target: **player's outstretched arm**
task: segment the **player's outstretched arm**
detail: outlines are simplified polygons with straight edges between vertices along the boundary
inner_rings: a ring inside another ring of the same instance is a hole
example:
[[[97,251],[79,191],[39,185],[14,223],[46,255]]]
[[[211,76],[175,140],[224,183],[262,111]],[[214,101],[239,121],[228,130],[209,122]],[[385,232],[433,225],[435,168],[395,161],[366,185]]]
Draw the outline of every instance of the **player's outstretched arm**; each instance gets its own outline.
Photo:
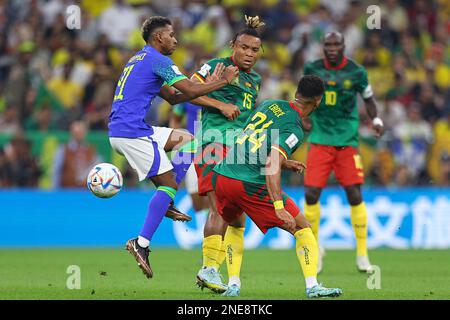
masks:
[[[284,165],[287,160],[283,154],[276,148],[272,148],[267,158],[265,167],[266,171],[266,181],[268,192],[272,201],[273,201],[275,210],[277,217],[285,223],[287,229],[294,233],[296,225],[295,219],[285,210],[282,198],[281,181],[281,169]]]
[[[204,107],[208,107],[218,109],[227,119],[231,120],[235,120],[240,114],[240,108],[232,104],[225,103],[221,101],[205,96],[201,96],[190,101],[197,105]],[[180,103],[185,101],[186,96],[183,94],[178,92],[169,86],[165,84],[160,90],[159,94],[164,100],[168,101],[172,105]]]
[[[377,116],[377,106],[375,100],[373,96],[364,99],[365,105],[367,112],[367,113],[372,120],[373,128],[375,132],[375,136],[376,138],[380,138],[382,136],[384,132],[384,128],[382,120]]]
[[[239,72],[238,68],[234,66],[227,66],[224,71],[221,78],[210,82],[201,84],[192,81],[188,79],[184,79],[177,82],[172,85],[184,95],[185,100],[181,101],[182,102],[194,99],[200,96],[205,95],[218,89],[230,83],[235,78],[238,76]]]

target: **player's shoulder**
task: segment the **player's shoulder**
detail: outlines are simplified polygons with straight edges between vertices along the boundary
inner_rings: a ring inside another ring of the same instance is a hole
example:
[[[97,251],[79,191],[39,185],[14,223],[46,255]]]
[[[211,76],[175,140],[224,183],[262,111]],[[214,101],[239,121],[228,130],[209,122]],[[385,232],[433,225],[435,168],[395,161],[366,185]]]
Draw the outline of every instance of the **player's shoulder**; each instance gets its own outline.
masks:
[[[261,82],[262,77],[261,76],[258,72],[256,72],[254,68],[252,69],[251,69],[250,73],[253,78],[253,80],[257,82]]]
[[[364,66],[358,63],[354,60],[350,58],[347,58],[347,68],[349,68],[351,70],[363,72],[366,72],[366,70]]]
[[[260,105],[258,109],[264,112],[273,114],[276,118],[281,119],[285,121],[293,121],[295,122],[297,117],[295,112],[290,105],[290,102],[285,100],[264,100]]]
[[[311,69],[325,68],[324,67],[324,59],[322,58],[320,59],[312,60],[305,62],[304,69],[310,68]]]
[[[220,58],[220,57],[218,58],[214,58],[207,61],[204,65],[208,65],[212,67],[216,66],[217,64],[222,63],[226,66],[232,64],[232,60],[228,57],[224,57]]]

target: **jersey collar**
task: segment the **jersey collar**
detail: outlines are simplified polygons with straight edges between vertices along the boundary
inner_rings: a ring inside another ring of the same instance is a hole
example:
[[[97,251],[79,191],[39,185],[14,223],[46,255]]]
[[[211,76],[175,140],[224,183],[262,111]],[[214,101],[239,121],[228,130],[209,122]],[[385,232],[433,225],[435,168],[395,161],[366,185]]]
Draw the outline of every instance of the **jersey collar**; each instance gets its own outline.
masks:
[[[290,104],[291,108],[295,110],[299,115],[301,118],[303,115],[303,114],[302,110],[295,106],[295,104],[293,102],[289,101],[289,106]]]
[[[233,55],[231,55],[230,58],[232,60],[233,64],[239,68],[239,70],[247,73],[251,73],[252,69],[248,70],[244,70],[239,67],[235,61]]]
[[[347,65],[348,60],[346,56],[343,56],[343,58],[340,64],[336,66],[332,66],[325,57],[324,60],[324,65],[326,69],[333,70],[339,70],[343,68]]]

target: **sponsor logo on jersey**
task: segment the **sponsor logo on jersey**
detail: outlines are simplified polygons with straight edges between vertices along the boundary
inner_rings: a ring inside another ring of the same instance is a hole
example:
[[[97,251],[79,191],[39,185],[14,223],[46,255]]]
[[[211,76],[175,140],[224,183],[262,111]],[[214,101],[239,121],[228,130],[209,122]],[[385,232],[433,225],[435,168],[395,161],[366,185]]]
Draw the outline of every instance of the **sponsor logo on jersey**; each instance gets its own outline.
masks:
[[[327,81],[327,84],[333,86],[337,85],[336,84],[336,82],[331,80]]]
[[[246,81],[245,86],[251,88],[252,86],[252,84],[248,82],[247,83]]]

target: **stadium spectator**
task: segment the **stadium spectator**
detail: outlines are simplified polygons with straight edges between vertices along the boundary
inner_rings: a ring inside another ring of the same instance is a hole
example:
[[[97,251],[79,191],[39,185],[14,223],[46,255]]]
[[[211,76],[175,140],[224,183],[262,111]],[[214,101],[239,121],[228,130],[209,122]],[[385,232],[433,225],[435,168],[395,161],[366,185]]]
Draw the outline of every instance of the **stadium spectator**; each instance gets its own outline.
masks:
[[[25,129],[32,139],[34,130],[51,135],[56,130],[67,130],[72,121],[83,116],[90,130],[106,132],[107,115],[111,106],[110,98],[124,65],[134,50],[143,45],[139,30],[142,18],[154,14],[171,16],[180,43],[172,59],[186,72],[207,56],[227,56],[230,52],[226,40],[240,26],[245,15],[260,15],[268,24],[263,35],[265,43],[260,61],[256,69],[264,78],[260,92],[260,99],[280,98],[290,81],[297,81],[306,62],[320,58],[322,54],[320,40],[324,33],[337,29],[343,31],[347,44],[347,53],[366,67],[377,100],[386,102],[382,114],[386,127],[386,141],[398,134],[398,127],[403,127],[410,122],[407,115],[412,105],[419,106],[420,116],[434,132],[442,131],[442,124],[447,122],[446,110],[450,107],[450,44],[449,39],[450,3],[442,0],[393,0],[379,1],[357,0],[314,0],[310,1],[274,0],[255,1],[245,0],[208,1],[204,0],[113,0],[76,2],[81,7],[81,30],[69,30],[66,26],[66,7],[76,1],[70,0],[30,0],[26,1],[0,1],[0,126],[0,147],[12,139],[10,135]],[[442,140],[436,136],[436,141],[426,153],[428,173],[434,183],[439,183]],[[152,124],[161,126],[167,121],[168,105],[155,101],[147,117]],[[374,3],[381,7],[381,30],[368,30],[366,25],[367,13],[365,9]],[[398,157],[380,145],[367,145],[367,156],[381,152],[388,158],[395,156],[398,165]],[[391,184],[397,177],[384,174],[383,179],[373,180],[383,184]],[[417,182],[413,174],[414,179],[399,180]]]
[[[55,120],[53,112],[50,105],[45,104],[34,112],[32,116],[28,120],[25,125],[26,130],[35,130],[44,133],[48,132],[56,128]]]
[[[399,169],[406,169],[417,184],[428,182],[426,179],[426,157],[429,145],[432,141],[433,137],[432,129],[429,123],[422,118],[420,111],[420,106],[414,104],[409,107],[405,121],[396,125],[393,129],[393,140],[391,146],[394,157]],[[404,180],[402,172],[402,181]]]
[[[3,148],[0,148],[0,187],[6,187],[8,186],[7,181],[8,183],[7,163],[7,160]]]
[[[139,15],[134,9],[123,0],[115,0],[115,4],[103,12],[99,19],[99,31],[107,36],[109,41],[114,45],[121,48],[125,46],[132,31],[139,28]]]
[[[396,33],[400,33],[404,31],[408,28],[408,18],[406,10],[400,5],[398,0],[388,0],[383,2],[381,5],[381,10],[382,16],[386,17],[387,26]]]
[[[25,98],[31,86],[29,74],[29,67],[35,47],[34,43],[30,41],[23,41],[17,49],[17,57],[9,71],[9,75],[6,81],[4,90],[6,98],[7,104],[16,106],[20,121],[23,121],[30,114],[30,110],[25,110]]]
[[[441,154],[440,161],[440,177],[441,177],[438,183],[442,186],[450,186],[450,155],[447,151],[443,151]]]
[[[59,149],[55,157],[54,163],[53,184],[53,188],[68,187],[86,187],[86,176],[94,164],[100,162],[100,160],[95,147],[89,144],[86,140],[87,128],[85,123],[81,121],[75,121],[70,125],[71,137],[67,144],[62,145]]]
[[[2,173],[3,186],[8,187],[38,187],[38,179],[42,172],[38,165],[37,159],[31,154],[31,145],[30,141],[24,138],[21,134],[17,134],[13,138],[5,147],[3,156],[0,155],[0,162],[4,162],[0,166]]]
[[[20,130],[20,125],[19,121],[17,108],[14,106],[10,106],[6,108],[6,110],[2,113],[4,114],[0,114],[0,133],[3,134],[13,135],[19,132]]]
[[[64,65],[63,72],[62,76],[57,76],[52,79],[48,84],[49,89],[60,101],[64,108],[69,109],[77,107],[81,101],[83,93],[83,88],[79,84],[75,82],[70,79],[71,73],[73,69],[73,62],[70,62]]]

